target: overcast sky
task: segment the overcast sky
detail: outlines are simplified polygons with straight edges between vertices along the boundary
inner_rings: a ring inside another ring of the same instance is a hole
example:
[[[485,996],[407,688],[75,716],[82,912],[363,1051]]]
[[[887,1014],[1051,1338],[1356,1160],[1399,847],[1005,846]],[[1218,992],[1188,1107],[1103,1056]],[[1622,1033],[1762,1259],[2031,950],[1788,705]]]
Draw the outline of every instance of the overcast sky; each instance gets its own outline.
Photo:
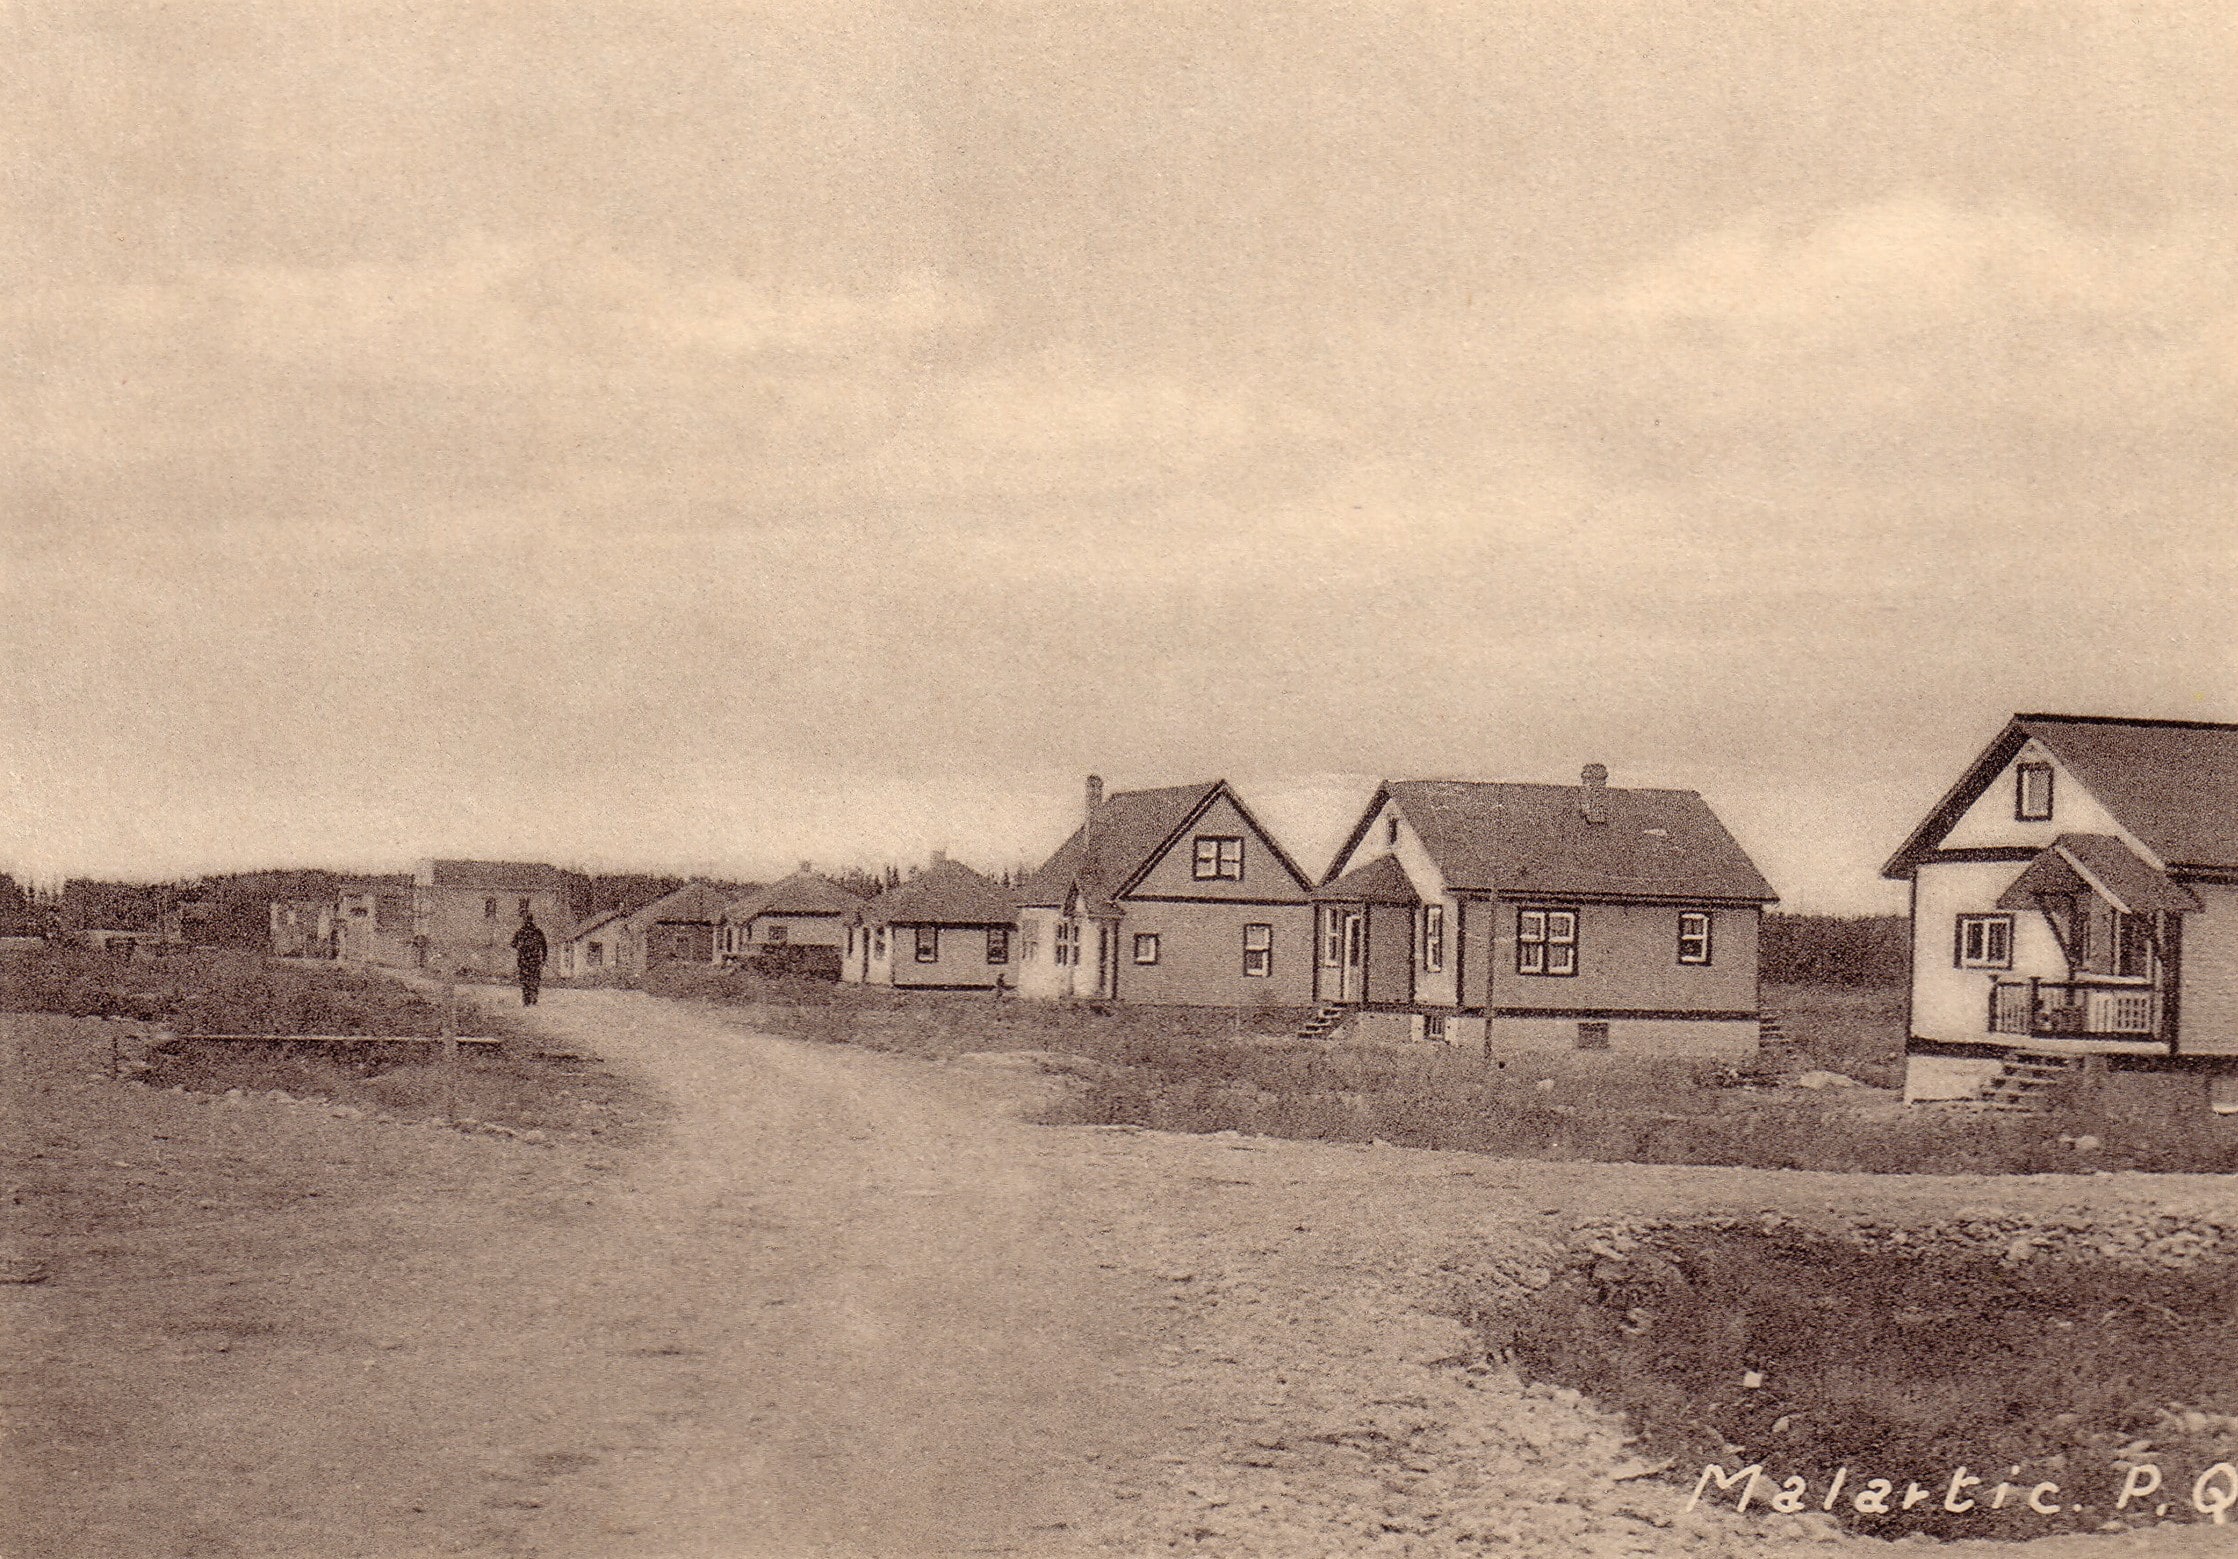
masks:
[[[0,10],[6,164],[0,220],[0,868],[145,877],[263,865],[394,866],[431,852],[748,875],[949,852],[991,868],[1039,858],[1069,827],[1087,770],[1121,787],[1231,777],[1317,872],[1377,776],[1573,781],[1581,765],[1706,794],[1795,910],[1884,908],[1878,863],[2015,709],[2236,719],[2238,12],[2224,3],[1223,5],[48,5]]]

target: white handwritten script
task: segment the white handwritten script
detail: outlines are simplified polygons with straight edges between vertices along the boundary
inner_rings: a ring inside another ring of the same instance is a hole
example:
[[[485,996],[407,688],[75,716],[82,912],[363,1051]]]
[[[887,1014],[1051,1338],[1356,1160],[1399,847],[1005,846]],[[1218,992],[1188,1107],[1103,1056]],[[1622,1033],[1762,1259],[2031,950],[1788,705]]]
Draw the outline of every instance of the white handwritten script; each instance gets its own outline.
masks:
[[[1900,1514],[1927,1505],[1929,1510],[1961,1515],[1978,1509],[2026,1511],[2049,1517],[2094,1508],[2064,1501],[2059,1483],[2017,1481],[2023,1469],[2016,1465],[1996,1484],[1960,1465],[1946,1482],[1929,1488],[1908,1480],[1899,1494],[1893,1481],[1882,1477],[1853,1478],[1850,1467],[1836,1470],[1821,1494],[1802,1475],[1769,1478],[1760,1462],[1729,1472],[1720,1464],[1705,1465],[1685,1509],[1692,1510],[1712,1488],[1721,1493],[1737,1492],[1735,1510],[1746,1510],[1754,1503],[1777,1513],[1843,1510],[1867,1517]],[[2180,1483],[2161,1499],[2166,1479],[2160,1466],[2138,1461],[2119,1469],[2121,1480],[2110,1507],[2113,1513],[2158,1518],[2174,1513],[2183,1494]],[[2189,1508],[2222,1526],[2238,1500],[2238,1466],[2220,1461],[2199,1472],[2188,1492]]]

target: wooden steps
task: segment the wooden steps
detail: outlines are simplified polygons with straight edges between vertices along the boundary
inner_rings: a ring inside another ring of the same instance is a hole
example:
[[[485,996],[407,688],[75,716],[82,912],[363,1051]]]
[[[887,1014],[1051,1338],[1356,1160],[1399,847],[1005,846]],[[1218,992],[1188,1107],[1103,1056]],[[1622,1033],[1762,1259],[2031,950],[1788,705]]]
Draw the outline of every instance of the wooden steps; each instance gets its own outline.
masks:
[[[1754,1075],[1773,1078],[1791,1077],[1806,1069],[1804,1056],[1800,1046],[1785,1030],[1781,1020],[1773,1016],[1762,1016],[1759,1021],[1758,1049],[1755,1064],[1748,1070]]]
[[[1320,1005],[1298,1030],[1296,1037],[1301,1040],[1321,1040],[1334,1038],[1350,1019],[1350,1009],[1336,1004]]]
[[[2016,1051],[2005,1058],[1998,1071],[1985,1081],[1976,1098],[1984,1109],[2009,1112],[2040,1113],[2051,1109],[2061,1090],[2079,1080],[2084,1070],[2084,1057],[2036,1052]]]

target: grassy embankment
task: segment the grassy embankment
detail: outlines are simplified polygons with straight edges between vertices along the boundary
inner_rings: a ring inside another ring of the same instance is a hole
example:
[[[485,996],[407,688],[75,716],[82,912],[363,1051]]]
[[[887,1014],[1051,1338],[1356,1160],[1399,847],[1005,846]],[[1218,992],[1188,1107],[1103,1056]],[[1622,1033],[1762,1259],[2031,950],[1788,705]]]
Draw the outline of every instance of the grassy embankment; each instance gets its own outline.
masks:
[[[774,1032],[938,1058],[979,1051],[1043,1051],[1081,1058],[1084,1081],[1062,1112],[1069,1121],[1477,1151],[1505,1156],[1843,1171],[1994,1174],[2131,1169],[2226,1172],[2238,1169],[2238,1121],[2201,1116],[2143,1124],[2069,1111],[2035,1117],[1906,1110],[1886,1090],[1901,1078],[1903,999],[1900,990],[1828,985],[1768,987],[1765,999],[1812,1066],[1875,1086],[1821,1089],[1730,1087],[1727,1067],[1688,1060],[1554,1053],[1497,1058],[1434,1045],[1370,1046],[1289,1039],[1300,1012],[1093,1008],[963,995],[910,994],[679,968],[658,971],[647,984],[656,993],[750,1005]]]

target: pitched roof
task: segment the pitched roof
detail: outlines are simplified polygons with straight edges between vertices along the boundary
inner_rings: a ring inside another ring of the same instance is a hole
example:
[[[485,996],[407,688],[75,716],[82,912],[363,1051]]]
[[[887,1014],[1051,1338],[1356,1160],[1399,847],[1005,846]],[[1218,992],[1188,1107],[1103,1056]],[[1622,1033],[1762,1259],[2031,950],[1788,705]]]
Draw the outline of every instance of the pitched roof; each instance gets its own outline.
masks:
[[[561,888],[564,884],[561,872],[549,864],[493,861],[433,859],[424,863],[420,877],[433,886],[521,891]]]
[[[2171,867],[2238,868],[2238,724],[2031,713],[2016,715],[1884,866],[1884,876],[1905,877],[1920,856],[1935,848],[1956,821],[2029,739],[2037,739],[2143,845]]]
[[[666,923],[712,924],[721,919],[729,898],[724,892],[703,881],[692,881],[629,912],[629,918],[640,927]]]
[[[2062,834],[2028,866],[1998,900],[1999,909],[2033,909],[2036,895],[2070,893],[2087,887],[2110,899],[2118,909],[2134,914],[2193,911],[2202,907],[2197,897],[2137,856],[2124,841],[2109,835]]]
[[[860,908],[863,901],[854,894],[823,877],[812,873],[797,873],[757,892],[732,902],[723,909],[720,917],[733,923],[743,923],[762,915],[834,915],[850,913]]]
[[[1016,912],[1011,892],[990,878],[956,861],[937,861],[906,883],[883,893],[864,907],[864,921],[873,924],[1010,924]]]
[[[1578,786],[1507,782],[1393,781],[1383,787],[1434,858],[1449,887],[1474,891],[1590,894],[1614,897],[1725,899],[1761,903],[1777,902],[1776,893],[1699,794],[1692,791],[1603,787],[1607,822],[1591,824],[1580,814]],[[1380,805],[1380,795],[1362,822]]]
[[[1419,894],[1394,856],[1384,855],[1316,889],[1312,895],[1315,900],[1413,905],[1421,902]]]
[[[1189,785],[1110,793],[1095,813],[1096,847],[1091,861],[1084,837],[1086,828],[1078,829],[1016,890],[1019,904],[1061,905],[1077,881],[1090,880],[1107,896],[1133,877],[1225,783],[1213,781]]]
[[[612,923],[624,917],[625,911],[618,909],[611,909],[602,912],[586,921],[571,934],[568,940],[579,940],[608,926]]]

